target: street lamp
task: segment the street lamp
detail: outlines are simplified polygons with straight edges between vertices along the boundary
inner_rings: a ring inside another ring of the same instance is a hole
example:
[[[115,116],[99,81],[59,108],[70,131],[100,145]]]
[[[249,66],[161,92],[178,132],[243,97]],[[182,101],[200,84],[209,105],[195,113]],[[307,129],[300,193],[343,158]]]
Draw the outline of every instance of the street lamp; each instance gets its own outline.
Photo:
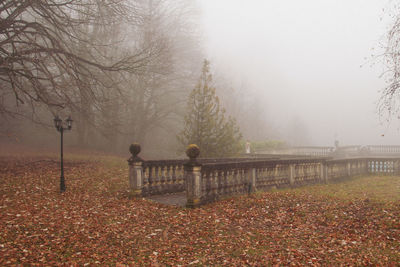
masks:
[[[59,131],[61,134],[61,167],[60,186],[60,190],[61,192],[65,192],[66,189],[64,176],[63,161],[63,134],[64,130],[71,130],[73,121],[70,116],[65,120],[65,123],[57,116],[54,119],[54,124],[58,132]]]

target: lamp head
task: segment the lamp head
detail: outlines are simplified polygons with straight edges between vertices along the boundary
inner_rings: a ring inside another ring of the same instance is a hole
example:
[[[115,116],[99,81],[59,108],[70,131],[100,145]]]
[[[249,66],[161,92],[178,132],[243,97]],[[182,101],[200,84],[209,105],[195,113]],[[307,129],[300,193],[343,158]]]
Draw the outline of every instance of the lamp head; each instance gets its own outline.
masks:
[[[72,125],[73,119],[72,121],[71,116],[69,116],[66,121],[67,122],[67,126],[70,131],[72,127]]]
[[[58,114],[54,119],[54,124],[57,130],[59,130],[62,125],[60,124],[62,124],[62,120],[58,117]]]

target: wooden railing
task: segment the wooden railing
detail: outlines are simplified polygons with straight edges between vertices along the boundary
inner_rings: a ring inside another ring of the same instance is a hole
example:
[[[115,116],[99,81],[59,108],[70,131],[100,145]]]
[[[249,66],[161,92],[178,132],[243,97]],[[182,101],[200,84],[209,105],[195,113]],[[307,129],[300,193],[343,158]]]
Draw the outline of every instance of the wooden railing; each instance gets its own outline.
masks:
[[[136,157],[137,160],[129,160],[130,173],[129,177],[131,192],[136,195],[143,196],[182,192],[186,191],[188,206],[196,206],[217,200],[227,196],[249,193],[282,187],[292,187],[316,183],[324,183],[332,180],[346,178],[357,175],[378,174],[399,175],[400,158],[366,158],[334,159],[320,158],[270,159],[248,158],[222,159],[176,160],[144,161]]]

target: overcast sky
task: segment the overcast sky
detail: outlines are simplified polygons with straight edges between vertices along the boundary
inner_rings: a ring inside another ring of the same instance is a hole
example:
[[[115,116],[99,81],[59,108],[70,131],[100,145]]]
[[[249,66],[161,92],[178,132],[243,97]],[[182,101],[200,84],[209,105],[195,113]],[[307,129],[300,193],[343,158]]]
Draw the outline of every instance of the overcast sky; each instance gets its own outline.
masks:
[[[384,68],[380,65],[371,66],[371,54],[377,54],[388,25],[388,20],[380,20],[384,14],[382,9],[387,7],[387,2],[383,0],[207,0],[201,0],[205,47],[207,56],[217,70],[229,73],[235,80],[235,84],[246,84],[246,93],[255,95],[265,103],[266,120],[273,120],[275,127],[284,132],[289,122],[296,118],[302,120],[308,129],[312,144],[317,145],[333,145],[334,137],[338,138],[342,144],[400,144],[400,133],[397,122],[388,126],[385,122],[382,126],[376,109],[379,92],[385,85],[384,80],[379,77]]]

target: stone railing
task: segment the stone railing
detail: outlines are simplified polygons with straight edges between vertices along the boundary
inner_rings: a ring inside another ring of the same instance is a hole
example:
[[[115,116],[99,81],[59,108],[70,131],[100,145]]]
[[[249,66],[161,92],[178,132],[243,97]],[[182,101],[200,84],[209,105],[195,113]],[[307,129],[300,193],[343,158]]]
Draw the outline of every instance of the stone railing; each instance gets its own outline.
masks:
[[[363,157],[400,157],[400,146],[396,145],[368,145],[364,146],[358,145],[350,145],[348,146],[333,147],[321,146],[308,146],[290,147],[278,150],[270,151],[264,151],[265,154],[259,151],[254,155],[262,155],[264,158],[268,155],[272,156],[277,156],[281,157],[284,155],[322,157],[344,158]]]
[[[400,146],[392,145],[369,145],[365,147],[367,148],[366,149],[370,154],[375,155],[384,155],[395,154],[400,155]]]
[[[334,150],[334,148],[332,147],[326,147],[308,146],[304,146],[302,147],[296,147],[292,148],[293,152],[293,154],[301,155],[314,156],[329,156]]]
[[[268,150],[266,151],[258,150],[254,153],[257,155],[289,155],[308,156],[321,157],[325,156],[329,156],[335,149],[334,147],[324,146],[326,147],[318,146],[298,146],[296,147],[291,147],[283,148],[275,150]]]
[[[132,175],[136,175],[139,170],[141,178],[140,193],[143,196],[158,195],[172,193],[185,192],[184,165],[188,160],[153,160],[145,161],[137,157],[138,160],[130,162]],[[239,162],[248,162],[253,160],[250,158],[223,158],[219,159],[200,159],[197,161],[205,166],[230,162],[232,163]]]
[[[230,163],[221,163],[207,164],[199,165],[198,167],[201,172],[201,180],[200,178],[201,185],[199,198],[195,199],[204,203],[213,201],[217,200],[221,196],[226,195],[243,194],[248,192],[249,183],[249,179],[246,166],[250,163],[246,162],[239,163],[235,162],[232,162]]]
[[[316,183],[325,183],[331,180],[340,179],[358,175],[377,174],[386,174],[391,175],[399,173],[400,158],[362,158],[340,159],[314,158],[275,159],[247,158],[211,159],[196,159],[200,151],[189,154],[191,160],[173,160],[145,161],[137,156],[140,151],[140,147],[136,145],[131,147],[132,157],[128,160],[130,169],[129,173],[130,189],[133,195],[140,196],[156,195],[169,193],[186,192],[187,202],[187,207],[193,207],[220,199],[227,196],[242,194],[247,194],[257,191],[263,191],[273,188],[298,186]]]
[[[390,158],[392,159],[386,158],[387,159],[381,158],[369,158],[366,163],[367,165],[368,173],[383,174],[398,174],[400,167],[400,162],[398,158]]]
[[[152,195],[164,194],[168,193],[181,192],[185,191],[184,166],[185,160],[164,160],[156,161],[152,160],[143,162],[142,168],[143,176],[143,183],[141,193],[143,196]]]

